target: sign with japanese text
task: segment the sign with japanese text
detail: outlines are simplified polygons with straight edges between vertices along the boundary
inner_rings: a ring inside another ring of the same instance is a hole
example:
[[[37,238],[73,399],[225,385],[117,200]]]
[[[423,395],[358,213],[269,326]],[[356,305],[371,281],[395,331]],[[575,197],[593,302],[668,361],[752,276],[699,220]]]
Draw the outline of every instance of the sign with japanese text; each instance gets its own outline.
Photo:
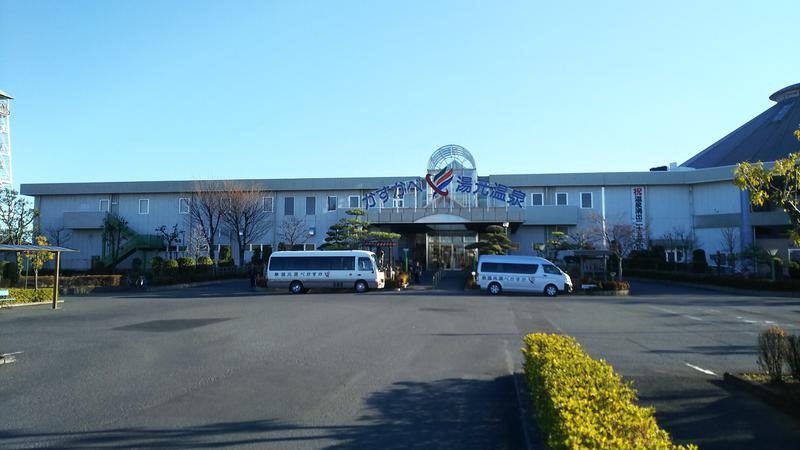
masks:
[[[644,199],[644,187],[640,186],[632,187],[632,219],[634,231],[634,237],[637,243],[644,243],[645,238],[644,233],[645,224]]]

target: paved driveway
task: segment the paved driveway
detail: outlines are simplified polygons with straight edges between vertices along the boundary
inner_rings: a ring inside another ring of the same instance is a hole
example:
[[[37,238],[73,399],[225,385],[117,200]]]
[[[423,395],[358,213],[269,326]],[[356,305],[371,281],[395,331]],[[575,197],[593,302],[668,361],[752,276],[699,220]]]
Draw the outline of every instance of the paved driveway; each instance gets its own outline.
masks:
[[[233,282],[212,287],[107,297],[68,298],[62,311],[36,307],[0,311],[0,352],[22,351],[16,363],[0,366],[0,447],[52,446],[62,448],[161,447],[178,448],[223,447],[328,448],[525,448],[512,373],[520,368],[520,336],[532,331],[562,331],[576,336],[593,356],[607,358],[617,370],[637,383],[644,403],[657,406],[659,422],[681,441],[699,442],[703,448],[785,448],[800,439],[799,422],[775,412],[740,391],[729,390],[719,382],[722,372],[754,369],[755,333],[772,321],[799,332],[800,304],[793,300],[727,296],[639,283],[639,295],[628,298],[560,297],[556,299],[520,296],[490,298],[469,293],[429,292],[288,295],[252,293]]]

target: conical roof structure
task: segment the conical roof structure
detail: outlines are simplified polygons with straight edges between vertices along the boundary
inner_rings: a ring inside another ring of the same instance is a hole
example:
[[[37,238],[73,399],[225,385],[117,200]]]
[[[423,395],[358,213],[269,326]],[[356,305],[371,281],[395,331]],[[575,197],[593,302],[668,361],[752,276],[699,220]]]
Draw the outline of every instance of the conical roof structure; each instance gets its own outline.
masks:
[[[790,153],[800,151],[800,145],[793,133],[800,125],[800,83],[783,88],[768,97],[777,103],[773,106],[680,165],[697,169],[733,165],[741,162],[772,161],[782,158]]]

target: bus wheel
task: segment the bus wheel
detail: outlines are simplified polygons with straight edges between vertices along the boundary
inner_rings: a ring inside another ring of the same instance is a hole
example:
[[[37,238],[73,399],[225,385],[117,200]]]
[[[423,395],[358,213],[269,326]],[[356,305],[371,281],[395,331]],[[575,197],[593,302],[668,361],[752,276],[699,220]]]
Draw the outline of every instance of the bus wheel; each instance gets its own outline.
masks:
[[[558,289],[555,285],[551,284],[550,284],[545,287],[544,292],[547,296],[552,297],[556,297],[558,293]]]
[[[499,283],[493,282],[488,285],[488,291],[490,295],[497,295],[501,293],[502,289]]]
[[[289,289],[292,294],[300,294],[305,292],[303,285],[300,281],[293,281],[290,285]]]
[[[367,291],[368,290],[368,286],[366,282],[362,280],[358,280],[355,284],[354,286],[355,292],[359,293],[363,293]]]

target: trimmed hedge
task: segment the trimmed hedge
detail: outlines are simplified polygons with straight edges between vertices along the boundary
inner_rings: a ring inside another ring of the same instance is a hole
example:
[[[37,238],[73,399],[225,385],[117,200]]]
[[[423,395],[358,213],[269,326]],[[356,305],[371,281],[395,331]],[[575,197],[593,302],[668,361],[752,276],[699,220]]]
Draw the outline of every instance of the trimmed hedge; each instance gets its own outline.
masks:
[[[0,304],[34,303],[39,302],[52,302],[52,289],[29,289],[9,288],[9,298],[13,298],[15,300],[0,300]]]
[[[535,413],[547,444],[551,449],[696,449],[694,445],[683,446],[672,444],[669,435],[656,424],[652,408],[644,408],[636,405],[636,392],[629,384],[625,383],[609,364],[602,360],[594,360],[585,353],[578,342],[569,336],[537,334],[530,334],[524,338],[525,346],[523,350],[525,375],[533,397]]]
[[[122,279],[122,275],[79,275],[77,276],[61,276],[59,280],[59,285],[64,288],[69,287],[85,287],[83,286],[97,287],[101,286],[106,287],[111,287],[120,286]],[[52,288],[54,281],[53,275],[45,276],[39,275],[38,280],[39,288]],[[28,282],[28,286],[32,287],[35,281],[33,276],[27,277]],[[19,282],[24,283],[26,277],[21,277]]]

